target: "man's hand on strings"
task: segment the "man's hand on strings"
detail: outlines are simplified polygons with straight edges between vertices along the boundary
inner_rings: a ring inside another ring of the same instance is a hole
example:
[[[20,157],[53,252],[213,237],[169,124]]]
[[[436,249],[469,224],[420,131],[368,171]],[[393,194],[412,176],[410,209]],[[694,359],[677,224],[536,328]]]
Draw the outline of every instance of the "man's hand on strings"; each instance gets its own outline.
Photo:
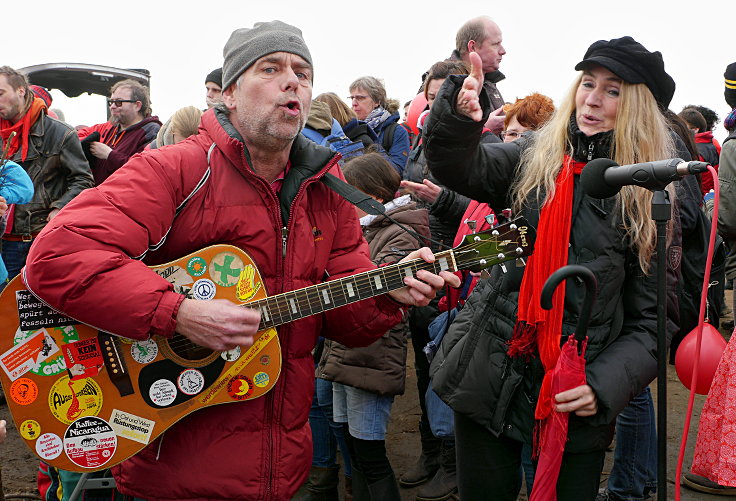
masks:
[[[202,300],[184,299],[179,308],[176,318],[176,331],[198,345],[217,351],[226,351],[239,346],[246,348],[252,345],[254,341],[253,336],[257,333],[260,322],[260,313],[253,309],[239,306],[227,300],[219,299],[206,301]]]
[[[426,270],[419,270],[413,276],[404,278],[405,287],[390,292],[389,295],[395,300],[404,304],[415,306],[426,306],[435,296],[437,291],[447,285],[454,287],[460,287],[460,278],[448,271],[441,271],[439,275]],[[426,246],[409,254],[398,263],[400,263],[417,259],[422,259],[429,263],[435,262],[435,258],[431,250]]]

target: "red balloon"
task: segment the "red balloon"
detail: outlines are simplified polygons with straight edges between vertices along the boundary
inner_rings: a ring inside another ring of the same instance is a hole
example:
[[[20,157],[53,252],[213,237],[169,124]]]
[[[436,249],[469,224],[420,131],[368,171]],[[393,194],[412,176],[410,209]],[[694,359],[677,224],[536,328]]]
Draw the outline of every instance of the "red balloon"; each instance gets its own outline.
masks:
[[[423,111],[427,108],[428,103],[424,93],[420,93],[412,100],[407,113],[407,123],[415,135],[420,133],[417,125],[419,117]]]
[[[696,394],[706,395],[711,385],[717,368],[727,343],[717,329],[708,323],[704,323],[702,334],[697,383],[695,389]],[[685,387],[691,390],[692,374],[697,344],[697,327],[686,335],[678,347],[675,358],[675,369],[680,380]]]

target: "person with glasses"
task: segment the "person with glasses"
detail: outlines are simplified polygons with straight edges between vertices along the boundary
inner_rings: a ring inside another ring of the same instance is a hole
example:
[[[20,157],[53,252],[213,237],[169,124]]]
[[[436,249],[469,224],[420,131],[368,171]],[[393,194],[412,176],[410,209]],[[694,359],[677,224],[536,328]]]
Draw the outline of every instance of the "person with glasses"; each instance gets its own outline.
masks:
[[[399,110],[400,102],[394,99],[388,99],[385,87],[380,79],[370,76],[359,77],[349,87],[350,93],[348,99],[359,121],[365,122],[375,133],[378,138],[377,142],[385,151],[398,173],[402,175],[407,162],[410,149],[409,135],[406,130],[398,124],[400,117]],[[350,126],[345,132],[350,136]]]
[[[552,115],[554,111],[554,105],[551,99],[544,95],[537,93],[533,93],[523,99],[518,99],[512,104],[504,105],[504,130],[501,134],[502,141],[507,143],[517,140],[527,131],[535,131],[545,123]]]
[[[96,185],[100,184],[121,167],[135,154],[143,150],[147,144],[154,140],[162,124],[151,112],[149,89],[135,80],[127,79],[118,82],[111,87],[111,96],[107,99],[110,121],[81,129],[77,132],[80,139],[89,146],[89,154],[90,165]]]

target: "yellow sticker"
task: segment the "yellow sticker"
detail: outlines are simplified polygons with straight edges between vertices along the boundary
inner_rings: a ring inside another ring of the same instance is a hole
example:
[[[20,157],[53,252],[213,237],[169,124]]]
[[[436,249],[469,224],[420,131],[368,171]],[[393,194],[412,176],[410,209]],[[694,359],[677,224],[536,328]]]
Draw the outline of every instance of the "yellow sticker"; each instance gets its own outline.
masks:
[[[267,373],[263,372],[259,372],[254,375],[253,380],[254,384],[258,387],[264,387],[268,385],[270,381],[269,375]]]
[[[22,422],[19,428],[20,435],[24,438],[28,440],[34,440],[40,436],[40,432],[41,428],[39,423],[36,420],[29,419]]]
[[[65,375],[56,381],[52,386],[49,392],[48,402],[50,411],[60,421],[65,424],[70,424],[75,420],[81,417],[98,415],[103,405],[103,395],[100,386],[91,377],[72,381]]]
[[[262,284],[261,282],[255,282],[255,267],[249,264],[241,271],[237,285],[236,294],[239,300],[243,301],[247,301],[255,296],[260,289]]]

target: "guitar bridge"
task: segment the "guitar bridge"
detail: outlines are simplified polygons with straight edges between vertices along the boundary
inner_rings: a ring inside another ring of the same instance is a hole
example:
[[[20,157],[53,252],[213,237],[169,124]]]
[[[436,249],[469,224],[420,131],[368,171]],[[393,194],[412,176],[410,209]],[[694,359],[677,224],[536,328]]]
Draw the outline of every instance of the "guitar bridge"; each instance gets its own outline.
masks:
[[[98,338],[103,354],[104,363],[111,381],[118,390],[121,397],[133,394],[134,391],[124,358],[120,356],[117,344],[114,336],[106,332],[98,331]]]

